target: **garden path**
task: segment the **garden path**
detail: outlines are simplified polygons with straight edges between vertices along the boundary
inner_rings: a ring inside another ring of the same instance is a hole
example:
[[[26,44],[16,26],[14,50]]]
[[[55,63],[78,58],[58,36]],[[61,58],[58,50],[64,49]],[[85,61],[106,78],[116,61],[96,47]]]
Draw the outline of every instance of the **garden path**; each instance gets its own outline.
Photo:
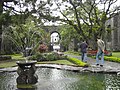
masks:
[[[108,61],[104,61],[104,67],[114,67],[112,68],[116,67],[114,68],[120,68],[120,63],[112,62]],[[95,66],[96,64],[96,60],[92,58],[88,57],[88,59],[87,63],[91,65],[91,66]],[[75,57],[73,58],[81,59],[81,56],[72,55],[66,54],[68,56]]]
[[[108,61],[104,61],[104,66],[103,67],[97,66],[96,65],[96,60],[92,58],[88,57],[88,59],[87,63],[90,64],[90,67],[87,68],[91,68],[95,70],[95,71],[100,70],[102,72],[120,72],[120,63],[112,62]],[[66,54],[66,55],[74,58],[81,59],[81,56],[72,55]]]

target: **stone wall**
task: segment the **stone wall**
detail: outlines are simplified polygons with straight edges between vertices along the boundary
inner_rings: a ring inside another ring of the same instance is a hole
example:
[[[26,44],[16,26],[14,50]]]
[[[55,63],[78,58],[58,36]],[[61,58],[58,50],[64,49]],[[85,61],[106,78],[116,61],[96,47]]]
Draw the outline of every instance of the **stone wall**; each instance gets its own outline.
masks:
[[[119,28],[120,24],[119,26],[120,22],[120,12],[119,14],[115,14],[117,15],[113,18],[113,25],[112,38],[112,43],[113,51],[120,51],[120,45],[119,47],[120,43],[120,26]]]
[[[120,51],[120,13],[117,13],[114,17],[107,21],[106,23],[107,27],[109,24],[111,29],[112,29],[111,36],[111,40],[110,44],[111,42],[111,47],[113,51]]]

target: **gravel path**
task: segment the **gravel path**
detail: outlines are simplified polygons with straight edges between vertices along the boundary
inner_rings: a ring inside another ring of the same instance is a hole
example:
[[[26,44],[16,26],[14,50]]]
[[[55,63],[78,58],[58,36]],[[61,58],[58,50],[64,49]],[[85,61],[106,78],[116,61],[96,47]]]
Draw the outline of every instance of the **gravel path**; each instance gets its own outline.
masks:
[[[120,63],[112,62],[108,61],[104,61],[104,66],[103,67],[97,66],[96,65],[96,59],[95,59],[88,57],[88,59],[87,63],[90,64],[91,67],[88,67],[89,70],[90,68],[96,70],[94,71],[101,70],[107,72],[111,71],[112,73],[112,71],[115,72],[120,72]],[[81,59],[81,56],[70,55],[66,54],[66,55],[74,58]]]
[[[120,63],[112,62],[108,61],[104,61],[104,67],[114,67],[112,68],[116,67],[114,68],[120,68]],[[92,58],[87,57],[89,58],[88,59],[87,63],[91,65],[92,66],[96,65],[96,60]],[[66,55],[72,57],[79,59],[81,59],[81,56],[70,55]]]

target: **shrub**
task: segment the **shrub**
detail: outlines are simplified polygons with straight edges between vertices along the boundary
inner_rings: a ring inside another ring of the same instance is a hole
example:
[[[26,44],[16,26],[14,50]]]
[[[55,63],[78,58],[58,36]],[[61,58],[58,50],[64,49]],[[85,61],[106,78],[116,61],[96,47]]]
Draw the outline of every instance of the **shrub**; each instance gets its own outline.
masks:
[[[38,54],[33,55],[28,58],[30,60],[35,60],[40,61],[45,60],[45,56],[40,53],[36,53]]]
[[[116,57],[112,57],[104,56],[104,59],[110,61],[116,62],[120,62],[120,58]]]
[[[116,57],[108,56],[104,56],[104,58],[106,61],[119,62],[120,62],[120,58]],[[97,56],[92,56],[90,57],[95,59],[96,57]]]
[[[67,57],[68,60],[73,63],[79,66],[86,67],[88,67],[88,64],[83,62],[80,60],[75,58],[69,57]]]
[[[60,56],[59,54],[52,52],[54,53],[38,53],[34,55],[29,57],[29,60],[33,60],[42,61],[51,61],[55,60],[66,59],[66,56]]]
[[[0,60],[11,60],[12,59],[11,56],[0,55]]]
[[[49,53],[48,55],[47,53],[46,59],[48,60],[52,60],[50,61],[58,59],[58,56],[53,53]]]

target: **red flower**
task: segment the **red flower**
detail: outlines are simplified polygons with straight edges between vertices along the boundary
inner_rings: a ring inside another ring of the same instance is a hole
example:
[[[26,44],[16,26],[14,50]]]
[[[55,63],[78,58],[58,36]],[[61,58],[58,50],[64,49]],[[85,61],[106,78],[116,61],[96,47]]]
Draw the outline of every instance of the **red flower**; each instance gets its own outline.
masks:
[[[40,53],[42,53],[46,52],[48,48],[47,45],[43,44],[41,44],[38,49]]]

